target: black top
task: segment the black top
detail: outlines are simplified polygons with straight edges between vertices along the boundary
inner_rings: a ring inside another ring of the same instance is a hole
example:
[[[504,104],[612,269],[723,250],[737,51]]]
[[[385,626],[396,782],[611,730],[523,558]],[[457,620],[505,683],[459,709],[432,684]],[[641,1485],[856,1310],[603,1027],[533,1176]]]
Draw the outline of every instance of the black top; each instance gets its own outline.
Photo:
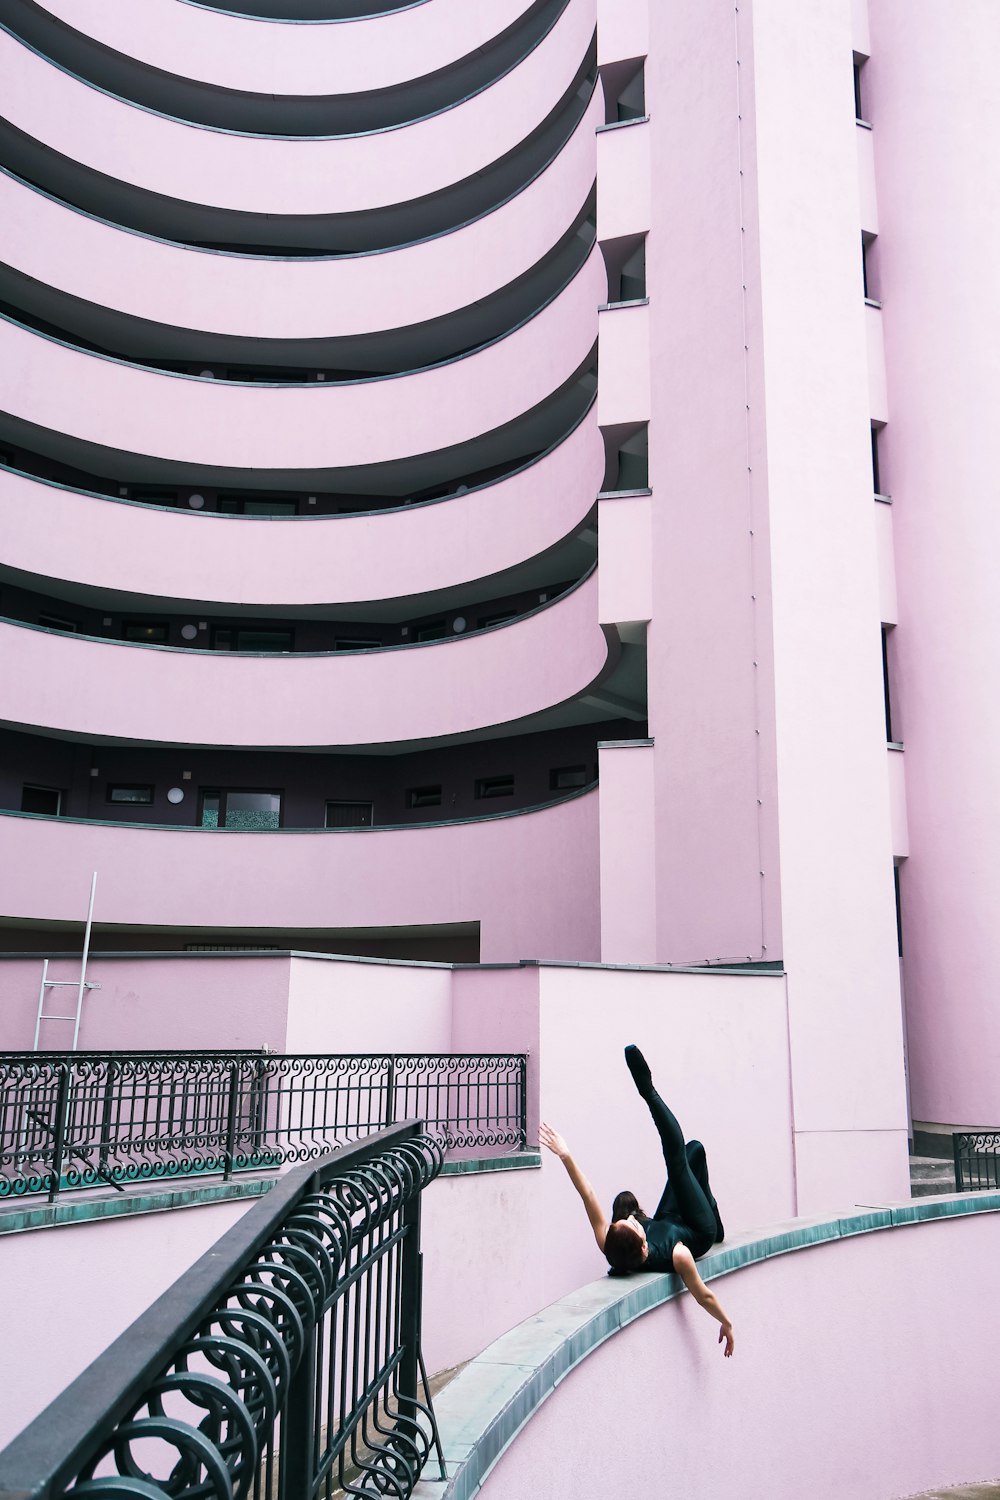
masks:
[[[670,1218],[650,1219],[639,1217],[639,1222],[643,1224],[647,1236],[648,1255],[641,1268],[645,1271],[656,1272],[674,1272],[672,1256],[675,1247],[679,1242],[689,1246],[693,1237],[690,1229],[680,1221]]]

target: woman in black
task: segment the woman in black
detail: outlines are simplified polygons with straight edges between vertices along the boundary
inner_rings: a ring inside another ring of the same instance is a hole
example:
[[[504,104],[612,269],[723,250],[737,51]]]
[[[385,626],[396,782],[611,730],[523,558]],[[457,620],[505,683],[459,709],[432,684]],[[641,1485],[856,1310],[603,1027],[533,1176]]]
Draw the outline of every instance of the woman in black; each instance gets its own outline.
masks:
[[[646,1101],[659,1134],[668,1174],[666,1187],[653,1217],[645,1216],[632,1193],[620,1193],[616,1198],[609,1224],[593,1189],[576,1164],[563,1138],[545,1122],[540,1125],[539,1141],[559,1157],[584,1204],[596,1241],[615,1273],[624,1274],[637,1270],[676,1272],[697,1302],[721,1324],[719,1342],[725,1344],[725,1357],[731,1356],[735,1345],[732,1325],[714,1294],[707,1288],[694,1265],[725,1233],[710,1188],[704,1147],[697,1140],[686,1143],[679,1123],[653,1087],[649,1068],[638,1047],[625,1048],[625,1059],[640,1096]]]

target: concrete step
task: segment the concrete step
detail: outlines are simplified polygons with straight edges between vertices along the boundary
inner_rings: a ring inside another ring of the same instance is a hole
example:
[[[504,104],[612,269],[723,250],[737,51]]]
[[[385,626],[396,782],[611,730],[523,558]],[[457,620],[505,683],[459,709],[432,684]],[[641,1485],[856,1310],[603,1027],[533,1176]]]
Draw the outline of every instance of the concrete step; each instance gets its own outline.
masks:
[[[910,1156],[910,1169],[911,1197],[922,1197],[955,1192],[954,1162],[938,1158],[921,1156]]]

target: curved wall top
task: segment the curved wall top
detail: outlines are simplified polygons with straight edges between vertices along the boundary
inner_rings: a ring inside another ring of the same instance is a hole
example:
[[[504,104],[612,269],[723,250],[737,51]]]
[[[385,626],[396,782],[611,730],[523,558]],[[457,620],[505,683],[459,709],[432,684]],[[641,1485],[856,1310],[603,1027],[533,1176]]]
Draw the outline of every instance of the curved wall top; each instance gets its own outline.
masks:
[[[466,443],[517,419],[560,389],[585,362],[596,338],[596,309],[606,293],[606,271],[596,244],[580,272],[548,306],[516,331],[471,355],[413,374],[340,384],[258,386],[175,376],[79,351],[5,320],[0,321],[0,408],[14,418],[108,449],[202,466],[291,472],[350,467],[413,457]]]
[[[328,96],[388,89],[445,69],[487,45],[531,9],[536,0],[490,0],[489,6],[462,0],[434,0],[434,4],[332,24],[281,24],[165,0],[35,0],[41,9],[101,44],[156,69],[226,89],[262,94]]]
[[[596,95],[566,146],[536,179],[501,207],[450,233],[379,254],[318,258],[244,256],[200,250],[121,229],[74,209],[0,171],[0,261],[36,281],[78,299],[124,315],[174,327],[250,339],[316,339],[353,336],[411,326],[464,309],[522,277],[558,243],[586,201],[595,176],[594,127],[601,117],[600,99]]]
[[[328,605],[417,596],[486,578],[545,552],[571,534],[591,511],[602,480],[605,460],[595,406],[567,439],[537,462],[493,484],[429,504],[361,515],[283,519],[225,516],[120,503],[0,469],[0,564],[38,578],[160,598],[239,605]]]
[[[596,570],[571,593],[515,622],[476,634],[427,645],[369,651],[260,656],[138,646],[0,623],[0,653],[6,665],[0,690],[0,721],[83,737],[137,742],[256,747],[357,747],[459,736],[524,718],[579,696],[602,674],[609,662],[609,642],[598,623]]]
[[[117,181],[170,200],[234,212],[273,216],[349,215],[394,206],[432,195],[471,179],[520,146],[549,116],[577,76],[593,39],[594,0],[571,0],[561,17],[529,56],[489,88],[444,113],[385,132],[327,139],[247,136],[186,124],[130,105],[68,76],[0,29],[0,93],[5,117],[23,135],[63,157]]]

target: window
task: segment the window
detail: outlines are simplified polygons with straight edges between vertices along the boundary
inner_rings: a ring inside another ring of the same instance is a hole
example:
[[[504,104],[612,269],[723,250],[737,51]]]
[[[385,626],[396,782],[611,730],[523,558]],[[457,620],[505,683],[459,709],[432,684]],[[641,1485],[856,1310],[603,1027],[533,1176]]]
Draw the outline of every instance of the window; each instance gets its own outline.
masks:
[[[152,785],[109,784],[107,788],[107,799],[108,803],[150,805],[153,801],[153,789]]]
[[[205,828],[222,828],[254,831],[276,829],[281,826],[282,792],[235,789],[205,789],[201,795],[201,826]]]
[[[162,644],[168,641],[169,627],[165,622],[135,621],[128,621],[123,623],[123,640],[132,642],[152,644]]]
[[[212,630],[212,649],[254,652],[288,652],[294,650],[294,631],[290,629],[264,629],[253,627],[241,628],[217,627]]]
[[[903,952],[902,917],[899,868],[898,864],[894,864],[893,870],[895,901],[897,944],[898,955],[901,959]]]
[[[478,779],[475,784],[475,796],[477,800],[512,796],[514,792],[514,776],[510,774]]]
[[[646,274],[645,239],[623,264],[620,275],[619,300],[623,302],[644,299],[646,295]]]
[[[516,610],[506,610],[499,613],[478,617],[477,622],[477,628],[482,629],[502,624],[516,618]]]
[[[881,631],[884,698],[886,738],[888,743],[894,743],[892,728],[892,715],[890,693],[889,644],[890,629],[884,625]]]
[[[78,633],[79,627],[75,621],[62,617],[45,614],[40,614],[38,618],[38,625],[49,629],[72,633]]]
[[[648,489],[649,483],[648,446],[648,425],[643,424],[624,437],[620,437],[616,447],[612,436],[608,433],[606,441],[608,447],[609,491],[616,492]]]
[[[626,122],[645,118],[644,59],[632,59],[601,65],[600,72],[605,100],[605,123],[610,124]]]
[[[370,638],[359,638],[339,637],[334,640],[334,651],[350,651],[379,649],[383,644],[381,640]]]
[[[879,442],[878,429],[872,425],[871,432],[871,448],[874,494],[881,494],[879,452]]]
[[[373,824],[373,806],[372,802],[348,801],[327,801],[326,806],[326,828],[370,828]]]
[[[244,514],[250,516],[291,516],[298,514],[298,503],[294,500],[271,498],[258,498],[231,496],[219,496],[217,502],[218,512],[225,514]]]
[[[863,61],[855,58],[853,67],[854,95],[856,120],[864,121],[865,119],[862,102],[862,76]]]
[[[415,627],[414,638],[416,642],[428,642],[440,640],[449,634],[447,620],[438,620]]]
[[[415,809],[440,806],[442,801],[442,785],[409,788],[406,793],[406,806],[410,809]]]
[[[23,784],[20,811],[49,816],[59,816],[62,811],[62,801],[63,793],[61,789],[28,784]]]
[[[178,492],[167,490],[136,490],[132,496],[135,501],[141,503],[162,506],[176,506],[179,502]]]
[[[587,769],[585,765],[577,765],[552,769],[549,778],[550,790],[567,790],[587,786]]]

